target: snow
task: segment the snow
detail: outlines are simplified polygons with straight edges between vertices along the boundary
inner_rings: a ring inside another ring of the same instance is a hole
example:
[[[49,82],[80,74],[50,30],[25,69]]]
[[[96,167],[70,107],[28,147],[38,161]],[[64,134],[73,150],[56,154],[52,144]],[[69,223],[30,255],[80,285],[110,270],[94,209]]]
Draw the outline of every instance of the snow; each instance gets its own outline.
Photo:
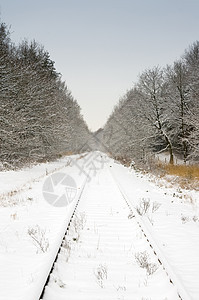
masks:
[[[111,174],[115,177],[134,208],[140,203],[141,199],[150,199],[150,203],[156,202],[162,205],[154,212],[150,209],[146,214],[140,217],[165,260],[176,277],[193,300],[199,299],[199,258],[199,221],[198,192],[194,191],[181,190],[177,187],[168,188],[153,177],[146,176],[138,173],[110,160],[105,164],[99,164],[99,152],[93,154],[93,159],[98,168],[90,172],[90,177],[83,193],[78,209],[78,213],[85,212],[86,222],[78,241],[73,241],[74,231],[72,226],[68,238],[72,244],[69,259],[66,255],[66,249],[62,249],[43,299],[49,300],[70,299],[93,299],[149,299],[158,300],[165,299],[172,300],[178,299],[176,288],[170,282],[161,266],[150,276],[146,275],[146,271],[136,263],[135,254],[146,250],[153,262],[157,264],[151,249],[145,242],[133,218],[129,218],[129,209],[121,195]],[[78,159],[78,155],[64,158],[52,163],[42,164],[19,171],[0,172],[1,199],[0,214],[0,300],[36,300],[39,296],[68,223],[78,197],[67,207],[55,207],[48,204],[44,199],[42,193],[42,188],[47,174],[60,171],[68,174],[75,179],[79,195],[87,173],[81,171],[85,164],[85,158]],[[27,230],[38,226],[41,230],[49,246],[46,252],[42,252],[40,248],[34,244]],[[107,279],[103,280],[102,288],[95,275],[100,266],[107,269]],[[11,195],[14,190],[19,191]],[[75,159],[75,164],[70,162]]]
[[[168,188],[162,186],[162,182],[158,180],[151,180],[146,176],[139,174],[132,170],[128,170],[122,166],[116,166],[111,170],[114,170],[114,174],[118,179],[133,206],[136,207],[142,198],[146,199],[150,199],[151,202],[157,202],[161,204],[160,208],[154,213],[149,212],[146,216],[143,217],[144,222],[147,223],[147,227],[171,267],[176,275],[190,295],[190,299],[198,299],[199,295],[199,275],[199,262],[198,258],[199,248],[199,193],[195,191],[183,190],[178,187]]]
[[[63,248],[56,265],[56,269],[47,288],[43,299],[53,300],[54,299],[85,299],[133,299],[141,299],[141,297],[150,297],[150,299],[177,299],[177,294],[175,289],[169,281],[166,274],[160,266],[156,276],[147,276],[145,271],[138,266],[135,260],[135,253],[142,251],[152,252],[149,245],[140,235],[140,230],[137,224],[132,220],[128,218],[129,210],[121,196],[118,189],[107,168],[103,168],[91,181],[88,185],[78,208],[78,213],[85,213],[86,221],[84,228],[81,232],[79,241],[72,242],[74,233],[73,227],[66,238],[68,242],[72,243],[72,252],[67,262],[67,254]],[[105,274],[104,279],[98,278],[98,271],[105,269]],[[159,281],[157,289],[157,277]]]
[[[17,191],[25,188],[33,182],[38,180],[42,178],[46,175],[55,172],[68,165],[73,158],[74,160],[76,156],[74,155],[75,156],[65,157],[63,158],[52,162],[35,165],[29,168],[24,168],[20,170],[15,171],[11,170],[11,171],[0,172],[0,179],[1,177],[0,186],[1,194],[5,194],[10,192],[11,191],[17,190]]]
[[[161,162],[164,163],[169,163],[170,159],[170,156],[168,152],[162,152],[158,154],[155,154],[155,156],[156,160]],[[180,165],[185,163],[184,162],[183,159],[181,159],[175,156],[177,155],[173,154],[174,158],[174,161],[176,165]]]
[[[69,220],[75,204],[75,202],[64,208],[59,208],[51,206],[45,201],[42,195],[42,187],[44,182],[46,169],[50,172],[60,170],[76,178],[77,187],[79,191],[84,180],[84,176],[79,176],[79,172],[75,166],[64,167],[68,164],[68,157],[53,163],[37,166],[17,172],[4,172],[0,174],[0,180],[3,192],[1,202],[4,206],[0,206],[0,253],[1,257],[0,280],[0,299],[6,300],[17,299],[34,299],[38,299],[41,291],[41,288],[45,281],[53,260],[63,237]],[[43,254],[39,247],[35,246],[32,239],[28,234],[28,228],[37,228],[38,225],[44,233],[46,238],[49,243],[49,250]],[[14,186],[20,192],[11,197],[4,193],[12,189],[12,181]],[[9,177],[9,182],[5,181]]]

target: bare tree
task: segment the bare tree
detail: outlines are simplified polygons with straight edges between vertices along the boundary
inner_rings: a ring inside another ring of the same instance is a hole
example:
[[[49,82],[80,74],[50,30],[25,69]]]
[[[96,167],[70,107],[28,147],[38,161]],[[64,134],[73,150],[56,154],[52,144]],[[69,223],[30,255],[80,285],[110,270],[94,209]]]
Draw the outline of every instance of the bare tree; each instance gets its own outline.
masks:
[[[166,70],[166,74],[168,81],[168,95],[169,99],[170,117],[171,123],[173,123],[172,127],[173,133],[173,141],[178,148],[179,146],[179,153],[183,152],[183,157],[185,164],[188,156],[189,148],[189,137],[190,131],[189,116],[190,118],[189,111],[190,101],[188,93],[189,89],[188,82],[188,72],[186,64],[181,60],[174,62],[173,66],[168,66]]]
[[[166,112],[167,102],[166,104],[167,94],[167,87],[164,76],[163,71],[158,67],[154,67],[153,69],[149,69],[142,73],[139,79],[138,87],[140,94],[140,105],[145,122],[147,127],[151,128],[154,132],[154,137],[153,141],[154,145],[162,144],[162,138],[165,143],[165,149],[168,149],[170,156],[170,164],[174,164],[173,147],[171,138],[169,134],[168,125],[168,116]]]
[[[181,59],[175,61],[173,65],[163,69],[156,67],[144,71],[139,77],[138,83],[129,91],[123,97],[113,111],[104,127],[104,142],[107,146],[114,157],[121,156],[126,159],[133,159],[144,162],[146,166],[153,153],[158,153],[165,150],[169,151],[170,159],[170,164],[174,164],[174,153],[183,157],[185,164],[188,159],[197,161],[199,158],[199,105],[198,99],[199,95],[199,42],[195,42],[189,48]]]
[[[186,50],[184,55],[183,58],[187,67],[188,73],[188,87],[189,85],[188,95],[191,102],[189,106],[189,115],[190,133],[189,140],[192,148],[192,152],[189,154],[190,158],[194,160],[198,160],[199,158],[199,104],[198,100],[199,96],[199,41],[196,41]]]

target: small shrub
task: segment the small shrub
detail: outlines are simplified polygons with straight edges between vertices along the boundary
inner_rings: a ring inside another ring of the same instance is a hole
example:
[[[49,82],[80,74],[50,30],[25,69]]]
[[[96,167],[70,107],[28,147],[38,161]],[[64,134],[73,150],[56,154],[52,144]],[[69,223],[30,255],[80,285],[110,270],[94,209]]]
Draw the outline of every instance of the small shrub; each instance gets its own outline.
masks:
[[[104,286],[104,280],[108,279],[107,278],[107,266],[105,265],[100,264],[97,268],[97,269],[94,270],[94,274],[96,278],[96,280],[100,287],[103,288]]]
[[[193,219],[194,222],[199,222],[199,220],[198,216],[194,215],[192,219]]]
[[[79,213],[74,216],[72,224],[73,224],[74,232],[75,230],[76,236],[73,240],[79,241],[77,240],[79,240],[81,229],[82,231],[86,223],[86,220],[85,213]]]
[[[54,278],[54,282],[61,288],[65,288],[66,286],[66,284],[59,278]]]
[[[147,213],[150,207],[150,199],[142,198],[140,201],[139,205],[135,207],[137,208],[136,209],[139,215],[141,216]]]
[[[66,237],[63,242],[62,247],[64,250],[64,251],[66,258],[66,262],[68,262],[69,256],[70,258],[71,248],[71,242],[67,240],[66,241]]]
[[[190,218],[187,216],[182,215],[181,218],[183,224],[188,223],[186,222],[190,221]]]
[[[47,251],[49,247],[49,242],[47,237],[46,239],[46,232],[45,230],[40,228],[39,225],[36,225],[33,229],[33,227],[28,229],[28,234],[31,238],[34,244],[37,248],[37,252],[40,251],[44,253],[47,252]]]
[[[148,253],[145,251],[143,252],[139,252],[135,254],[135,257],[136,261],[140,267],[146,269],[147,275],[151,275],[158,269],[158,265],[154,264],[156,263],[151,263],[149,257]]]
[[[153,213],[158,210],[161,205],[161,203],[155,201],[154,203],[153,201],[152,208],[152,213]]]

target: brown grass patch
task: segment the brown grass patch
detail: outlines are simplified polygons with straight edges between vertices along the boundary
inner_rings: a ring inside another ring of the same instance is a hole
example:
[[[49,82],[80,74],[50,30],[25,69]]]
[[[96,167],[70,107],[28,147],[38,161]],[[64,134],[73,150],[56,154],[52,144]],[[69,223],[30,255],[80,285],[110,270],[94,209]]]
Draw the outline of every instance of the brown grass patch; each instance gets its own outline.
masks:
[[[174,165],[168,164],[158,163],[157,168],[159,169],[160,177],[164,177],[168,175],[175,176],[175,180],[173,179],[169,179],[167,176],[166,179],[168,182],[172,181],[172,185],[175,181],[181,188],[186,189],[192,189],[199,190],[199,165]]]
[[[183,177],[189,179],[199,179],[199,166],[197,165],[178,165],[164,164],[160,167],[162,167],[166,174],[171,175]]]

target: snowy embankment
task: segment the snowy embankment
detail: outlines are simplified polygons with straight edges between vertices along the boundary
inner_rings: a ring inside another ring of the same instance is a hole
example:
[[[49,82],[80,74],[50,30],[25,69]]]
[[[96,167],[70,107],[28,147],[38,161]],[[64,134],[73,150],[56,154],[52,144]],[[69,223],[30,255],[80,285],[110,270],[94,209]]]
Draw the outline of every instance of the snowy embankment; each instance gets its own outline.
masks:
[[[76,157],[75,155],[71,156],[65,157],[52,162],[38,164],[33,166],[29,168],[25,168],[14,171],[13,170],[9,171],[0,172],[0,188],[1,194],[14,193],[27,188],[35,181],[39,180],[47,175],[52,173],[61,169],[65,166],[69,165],[71,160],[72,159]]]
[[[0,179],[1,194],[0,204],[0,258],[1,262],[0,275],[0,300],[36,300],[47,273],[60,241],[66,228],[67,221],[71,213],[74,202],[65,208],[51,206],[45,200],[42,193],[42,188],[47,174],[53,171],[66,173],[74,178],[79,192],[87,174],[82,171],[85,166],[85,160],[72,157],[78,161],[77,165],[70,163],[68,157],[53,163],[39,165],[32,168],[16,172],[0,172]],[[142,201],[150,203],[149,208],[141,217],[145,222],[148,229],[171,267],[190,295],[191,299],[198,300],[199,296],[198,276],[199,272],[199,206],[199,193],[194,191],[185,191],[176,187],[166,188],[152,178],[137,173],[111,161],[107,164],[127,195],[133,206],[139,208]],[[99,182],[96,181],[90,197],[97,198]],[[92,169],[92,175],[97,180],[98,173],[106,167],[102,163],[99,170]],[[35,236],[41,244],[35,243],[30,234],[36,232]],[[114,203],[111,190],[108,191],[113,209]],[[95,164],[96,155],[92,157]],[[8,193],[15,190],[20,192]],[[43,252],[41,245],[45,248]],[[115,206],[115,214],[117,209]]]
[[[147,176],[137,173],[133,170],[129,170],[121,165],[115,165],[112,169],[113,174],[117,179],[134,207],[140,208],[142,203],[150,203],[148,210],[141,217],[146,225],[156,243],[168,262],[176,276],[190,295],[190,299],[199,300],[199,276],[198,278],[199,270],[199,192],[192,190],[183,190],[176,186],[168,188],[163,186],[163,183],[158,178]]]
[[[47,174],[51,174],[54,172],[62,172],[71,176],[75,179],[77,186],[77,192],[79,192],[86,176],[80,176],[79,169],[70,162],[78,159],[78,155],[61,159],[52,163],[43,164],[19,171],[15,172],[0,172],[1,193],[0,200],[0,258],[1,262],[0,275],[0,299],[5,300],[35,300],[38,298],[52,262],[55,256],[65,231],[68,221],[73,210],[74,202],[68,206],[63,208],[55,207],[48,204],[45,200],[42,194],[42,188]]]

